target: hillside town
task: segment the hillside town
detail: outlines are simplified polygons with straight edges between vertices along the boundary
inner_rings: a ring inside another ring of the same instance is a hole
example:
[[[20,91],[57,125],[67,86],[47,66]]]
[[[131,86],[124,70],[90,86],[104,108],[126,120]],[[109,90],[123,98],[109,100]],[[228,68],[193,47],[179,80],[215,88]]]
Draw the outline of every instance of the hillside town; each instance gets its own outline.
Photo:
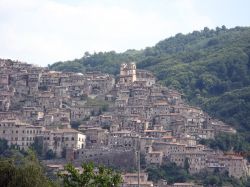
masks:
[[[119,77],[98,71],[84,73],[62,72],[52,71],[48,69],[21,62],[1,59],[0,64],[0,139],[6,139],[9,145],[24,151],[35,144],[41,146],[41,154],[45,155],[49,151],[53,152],[56,158],[51,160],[45,160],[44,163],[47,167],[56,171],[69,161],[79,166],[82,161],[88,162],[92,161],[97,164],[103,164],[109,167],[117,168],[123,171],[123,187],[134,187],[138,185],[138,177],[137,170],[139,157],[144,157],[147,165],[155,165],[159,166],[167,162],[172,162],[182,167],[188,162],[190,174],[198,173],[203,170],[210,170],[227,171],[229,175],[239,179],[250,175],[250,166],[246,159],[233,153],[229,154],[213,150],[198,143],[202,139],[213,139],[216,134],[224,132],[233,134],[237,131],[227,124],[211,117],[199,108],[187,105],[182,94],[172,89],[160,85],[153,74],[149,71],[137,69],[135,62],[121,64]],[[156,184],[148,180],[148,175],[142,168],[139,176],[140,186],[146,187],[157,186],[167,187],[196,186],[191,183],[178,183],[172,184],[162,181]]]

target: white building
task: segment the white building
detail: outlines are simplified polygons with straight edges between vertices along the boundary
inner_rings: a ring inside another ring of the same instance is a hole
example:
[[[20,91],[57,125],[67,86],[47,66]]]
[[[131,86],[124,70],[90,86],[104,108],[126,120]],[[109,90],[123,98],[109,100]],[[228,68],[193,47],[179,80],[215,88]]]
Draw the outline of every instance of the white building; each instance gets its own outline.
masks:
[[[55,130],[45,130],[43,133],[43,138],[44,146],[47,150],[51,149],[57,156],[61,156],[62,153],[64,148],[80,149],[85,148],[86,142],[86,136],[82,133],[76,130],[72,129],[59,129]]]
[[[57,156],[61,156],[64,148],[80,149],[85,148],[86,142],[86,136],[80,132],[73,129],[67,129],[47,130],[41,126],[35,126],[24,123],[17,120],[5,120],[0,122],[0,139],[6,139],[9,146],[13,145],[21,149],[27,150],[35,141],[35,138],[41,137],[44,147],[44,151],[51,150],[56,153]]]

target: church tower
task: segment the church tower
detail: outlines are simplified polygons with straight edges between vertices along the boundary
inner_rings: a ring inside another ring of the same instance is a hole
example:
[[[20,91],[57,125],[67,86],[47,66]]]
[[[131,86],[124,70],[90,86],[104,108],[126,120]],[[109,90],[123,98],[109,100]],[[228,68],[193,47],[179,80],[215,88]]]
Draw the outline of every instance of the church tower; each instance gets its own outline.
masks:
[[[133,62],[132,62],[128,64],[125,63],[121,64],[120,69],[120,81],[118,81],[122,84],[128,85],[134,82],[135,80],[136,82],[136,64]]]

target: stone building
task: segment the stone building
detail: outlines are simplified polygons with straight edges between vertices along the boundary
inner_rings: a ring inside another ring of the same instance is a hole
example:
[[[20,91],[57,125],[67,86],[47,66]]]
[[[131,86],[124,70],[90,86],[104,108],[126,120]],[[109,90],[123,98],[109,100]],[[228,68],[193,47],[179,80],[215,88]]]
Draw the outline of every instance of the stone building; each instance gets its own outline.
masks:
[[[201,152],[193,152],[187,153],[189,152],[185,152],[181,153],[171,153],[170,156],[170,161],[175,163],[179,166],[184,167],[186,161],[189,165],[189,171],[191,174],[196,173],[197,173],[201,170],[205,168],[206,168],[206,154]]]
[[[155,76],[153,75],[154,74],[150,72],[145,70],[137,70],[136,73],[136,81],[144,81],[146,86],[149,87],[156,83]]]
[[[17,147],[18,148],[26,150],[34,143],[36,137],[42,135],[44,128],[45,127],[40,126],[36,126],[30,125],[26,123],[22,123],[21,121],[15,120],[2,120],[4,121],[0,121],[0,138],[2,139],[6,139],[8,143],[9,147],[10,146],[12,145]]]
[[[138,187],[138,174],[136,173],[126,173],[122,175],[123,181],[122,187]],[[140,174],[140,186],[143,187],[153,187],[153,183],[152,181],[148,181],[148,174],[143,172],[141,173]]]
[[[136,64],[134,63],[128,63],[130,64],[123,63],[122,65],[121,63],[120,70],[120,75],[119,84],[125,85],[129,85],[134,82],[136,81]]]
[[[135,133],[130,131],[124,130],[120,131],[118,131],[110,133],[108,137],[108,146],[111,148],[121,148],[128,149],[135,148],[138,144],[138,135]]]
[[[109,167],[119,168],[123,170],[128,170],[135,169],[137,161],[136,152],[132,149],[120,149],[114,148],[116,149],[102,148],[92,148],[90,149],[80,149],[76,151],[76,158],[75,162],[82,163],[83,161],[86,162],[94,162],[95,164],[102,165]]]
[[[90,148],[94,148],[106,146],[108,143],[108,134],[107,130],[100,128],[95,128],[91,127],[93,128],[89,128],[81,131],[86,135],[86,147]]]
[[[62,155],[63,150],[69,148],[74,150],[81,149],[85,148],[86,144],[86,136],[82,133],[73,129],[57,129],[55,130],[44,130],[42,135],[43,139],[44,150],[45,152],[51,149],[58,157],[61,157]]]
[[[236,178],[246,177],[248,174],[247,162],[242,156],[230,155],[223,155],[225,156],[218,157],[219,162],[225,165],[225,167],[228,172],[229,176],[232,176]]]
[[[145,159],[147,164],[150,164],[161,165],[163,160],[163,152],[159,151],[151,151],[147,153]]]

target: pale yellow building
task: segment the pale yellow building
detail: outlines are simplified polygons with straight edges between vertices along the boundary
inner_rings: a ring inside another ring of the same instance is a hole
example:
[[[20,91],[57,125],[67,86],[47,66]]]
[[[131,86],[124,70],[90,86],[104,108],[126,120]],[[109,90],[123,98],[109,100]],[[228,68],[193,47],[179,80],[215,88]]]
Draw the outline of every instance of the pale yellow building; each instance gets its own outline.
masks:
[[[21,149],[27,149],[34,143],[35,139],[37,136],[41,136],[44,129],[42,126],[36,126],[30,125],[26,123],[23,123],[17,120],[4,120],[0,122],[0,137],[1,139],[5,139],[8,141],[8,145],[10,146],[13,145],[18,147]]]

